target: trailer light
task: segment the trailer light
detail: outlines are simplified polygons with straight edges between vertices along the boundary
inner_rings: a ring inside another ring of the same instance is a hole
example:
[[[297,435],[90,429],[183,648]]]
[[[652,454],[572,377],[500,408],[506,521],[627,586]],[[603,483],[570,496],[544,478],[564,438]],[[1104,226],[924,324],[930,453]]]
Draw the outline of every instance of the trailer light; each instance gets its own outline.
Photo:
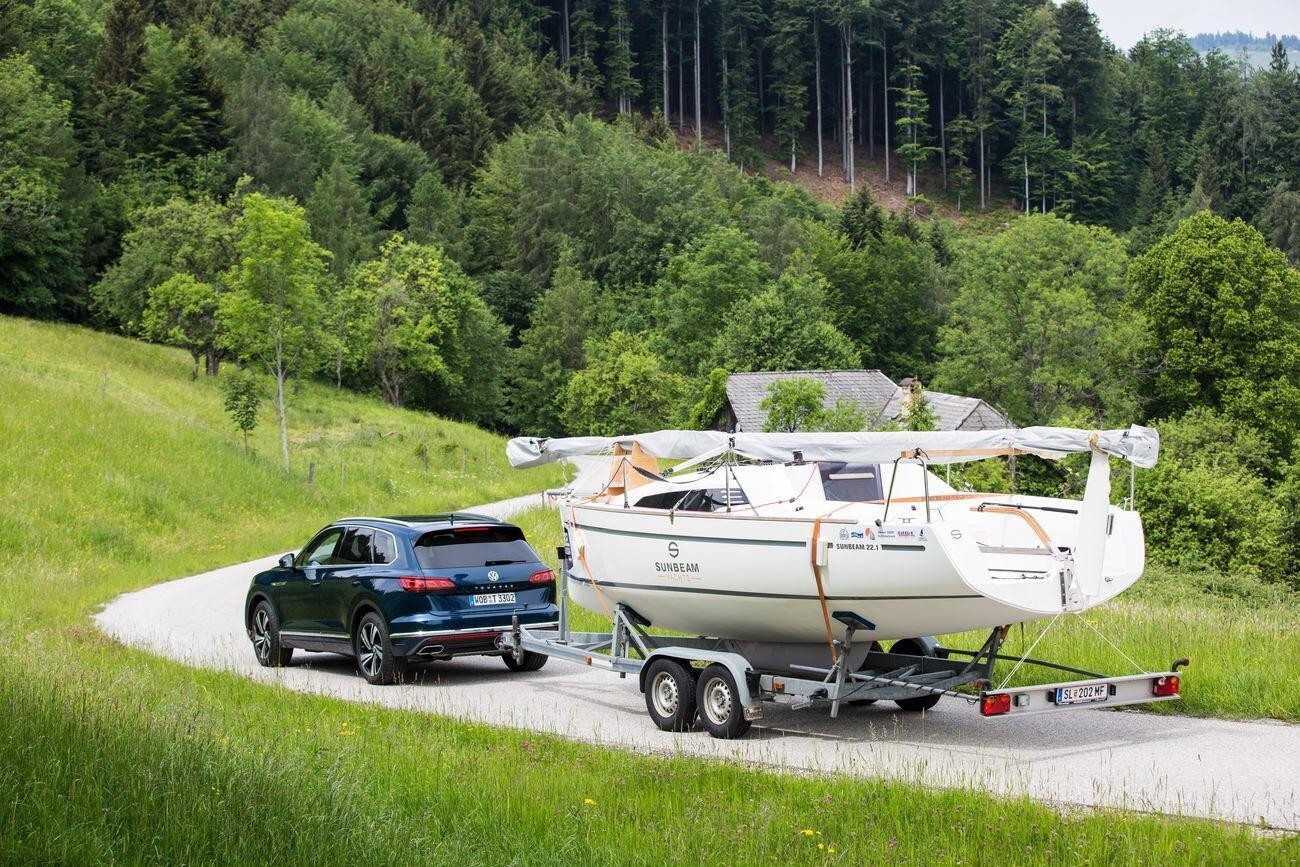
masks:
[[[424,591],[447,590],[456,588],[453,579],[442,577],[411,576],[399,578],[400,587],[405,591],[417,592]]]
[[[529,579],[529,583],[536,584],[548,584],[556,582],[554,572],[548,568],[533,573]]]
[[[1180,690],[1180,678],[1176,675],[1166,675],[1154,679],[1152,683],[1152,692],[1154,696],[1175,696],[1179,694]]]
[[[980,711],[982,715],[989,716],[1005,714],[1010,712],[1012,704],[1012,696],[1009,694],[985,695],[981,699]]]

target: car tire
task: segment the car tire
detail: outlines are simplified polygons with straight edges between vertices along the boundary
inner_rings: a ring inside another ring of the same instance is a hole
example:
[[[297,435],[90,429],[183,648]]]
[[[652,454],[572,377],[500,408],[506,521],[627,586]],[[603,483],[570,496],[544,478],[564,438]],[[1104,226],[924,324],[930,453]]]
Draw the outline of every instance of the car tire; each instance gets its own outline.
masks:
[[[370,684],[385,685],[401,682],[405,673],[405,660],[398,657],[394,653],[385,622],[377,613],[370,612],[361,617],[352,640],[358,671]]]
[[[274,609],[270,602],[263,599],[254,607],[250,620],[250,638],[259,664],[265,667],[281,667],[289,664],[293,654],[293,648],[283,646],[280,633],[278,618]]]
[[[531,672],[540,670],[550,658],[544,654],[528,651],[523,651],[521,660],[517,660],[513,652],[507,652],[502,656],[502,660],[507,668],[513,672]]]
[[[658,657],[650,662],[646,669],[644,688],[647,710],[652,720],[659,729],[666,731],[683,732],[693,728],[697,717],[694,670],[676,660]]]
[[[729,668],[719,663],[712,663],[700,675],[697,682],[696,701],[701,726],[713,737],[720,739],[736,739],[747,732],[751,724],[745,717],[735,680]]]

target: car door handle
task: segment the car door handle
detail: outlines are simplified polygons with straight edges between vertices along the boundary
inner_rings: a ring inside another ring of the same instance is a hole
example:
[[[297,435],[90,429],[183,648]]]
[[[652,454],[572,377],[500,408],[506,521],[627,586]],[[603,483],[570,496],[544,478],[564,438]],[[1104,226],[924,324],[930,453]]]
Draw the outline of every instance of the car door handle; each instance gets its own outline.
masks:
[[[362,581],[358,579],[351,582],[352,586],[361,586],[362,582]]]

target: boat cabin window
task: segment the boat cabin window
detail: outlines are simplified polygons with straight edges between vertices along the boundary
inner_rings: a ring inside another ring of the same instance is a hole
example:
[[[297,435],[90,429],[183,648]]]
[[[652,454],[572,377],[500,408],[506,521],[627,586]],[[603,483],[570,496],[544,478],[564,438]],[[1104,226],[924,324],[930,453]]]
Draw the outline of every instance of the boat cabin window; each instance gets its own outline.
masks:
[[[680,490],[682,491],[672,491],[649,495],[638,500],[635,505],[640,508],[673,509],[690,491]]]
[[[642,508],[674,509],[678,511],[693,512],[706,512],[723,511],[729,506],[747,505],[748,501],[743,491],[737,486],[732,486],[729,491],[725,488],[700,489],[668,492],[649,495],[638,500],[635,505]]]
[[[861,502],[882,500],[884,496],[879,465],[871,464],[853,464],[842,462],[819,462],[819,468],[823,484],[825,499],[829,501],[848,502]]]

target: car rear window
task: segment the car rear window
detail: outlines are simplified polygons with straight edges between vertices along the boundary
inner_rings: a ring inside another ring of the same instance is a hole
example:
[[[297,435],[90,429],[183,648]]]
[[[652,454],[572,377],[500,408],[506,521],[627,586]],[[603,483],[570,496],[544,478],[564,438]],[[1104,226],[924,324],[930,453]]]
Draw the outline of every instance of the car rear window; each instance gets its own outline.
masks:
[[[515,562],[537,562],[537,556],[525,540],[522,532],[518,527],[463,527],[426,533],[417,540],[414,551],[420,566],[425,569],[463,568],[499,565]]]

